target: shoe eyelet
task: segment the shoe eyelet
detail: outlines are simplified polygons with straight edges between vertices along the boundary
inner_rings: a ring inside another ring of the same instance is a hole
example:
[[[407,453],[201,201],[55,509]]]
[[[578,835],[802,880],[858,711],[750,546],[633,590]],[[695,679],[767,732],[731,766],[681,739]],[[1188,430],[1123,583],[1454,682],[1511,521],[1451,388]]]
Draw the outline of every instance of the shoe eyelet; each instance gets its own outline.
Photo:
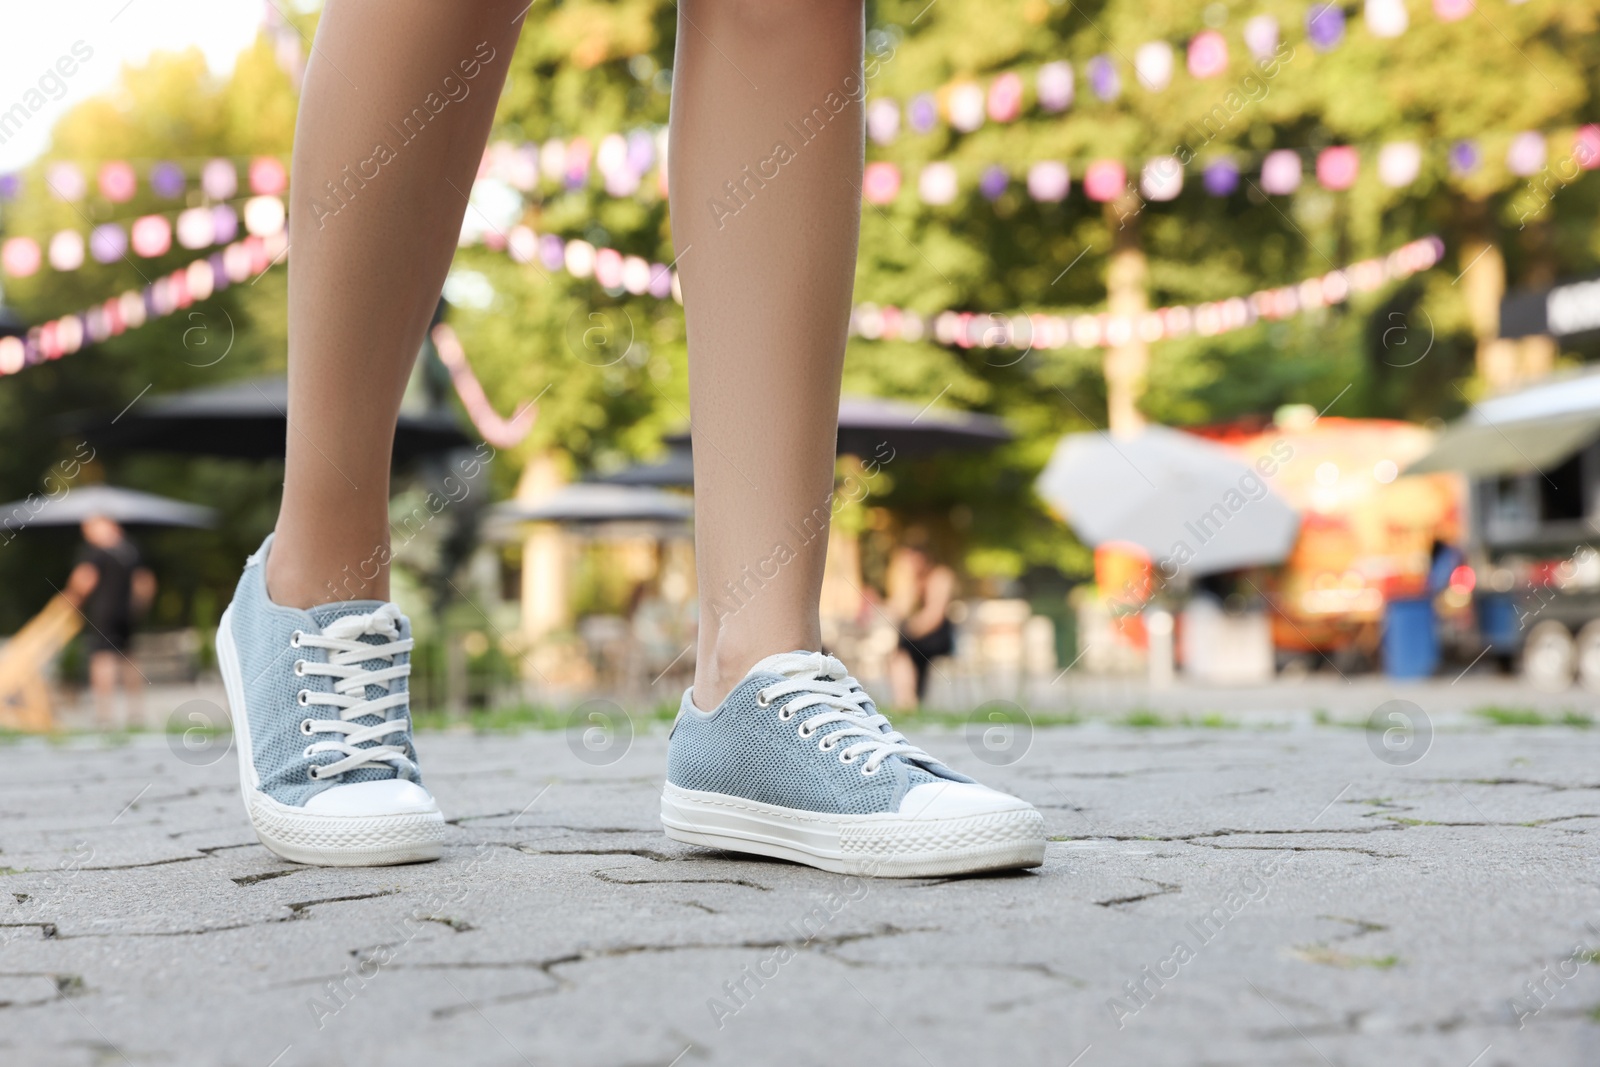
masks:
[[[803,739],[809,739],[815,731],[807,728],[803,723],[797,730],[798,736]]]
[[[880,772],[882,768],[882,764],[880,764],[875,768],[870,769],[864,765],[861,770],[861,775],[868,777],[874,776]]]
[[[772,702],[765,690],[758,690],[756,697],[756,702],[758,707],[763,709],[769,706]]]
[[[794,717],[794,711],[790,708],[786,706],[778,711],[778,718],[782,721],[787,721]]]
[[[297,695],[297,703],[301,706],[309,706],[309,690],[301,689]]]
[[[818,744],[819,750],[825,753],[830,752],[834,746],[826,736]]]
[[[856,757],[846,752],[840,752],[839,761],[843,764],[848,764],[853,763]]]
[[[312,781],[320,780],[319,765],[311,765],[308,770],[308,776]]]
[[[294,665],[293,672],[297,676],[304,677],[304,670],[306,663],[304,660],[297,660]]]
[[[302,631],[296,630],[291,633],[289,644],[291,648],[299,648],[302,635]]]
[[[313,721],[308,718],[301,722],[301,731],[304,735],[311,736],[314,732],[312,728]]]

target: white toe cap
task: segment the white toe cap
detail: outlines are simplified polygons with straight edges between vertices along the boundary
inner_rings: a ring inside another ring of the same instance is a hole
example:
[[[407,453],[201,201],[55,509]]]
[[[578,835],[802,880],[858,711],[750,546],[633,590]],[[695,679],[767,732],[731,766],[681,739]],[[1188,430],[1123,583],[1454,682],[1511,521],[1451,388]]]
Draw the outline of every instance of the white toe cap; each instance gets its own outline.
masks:
[[[946,781],[917,785],[907,792],[900,805],[899,815],[921,819],[941,819],[1032,810],[1032,806],[1025,801],[978,784]]]
[[[304,806],[304,812],[318,815],[360,817],[424,814],[438,812],[437,804],[429,792],[418,784],[398,778],[333,786],[311,797]]]

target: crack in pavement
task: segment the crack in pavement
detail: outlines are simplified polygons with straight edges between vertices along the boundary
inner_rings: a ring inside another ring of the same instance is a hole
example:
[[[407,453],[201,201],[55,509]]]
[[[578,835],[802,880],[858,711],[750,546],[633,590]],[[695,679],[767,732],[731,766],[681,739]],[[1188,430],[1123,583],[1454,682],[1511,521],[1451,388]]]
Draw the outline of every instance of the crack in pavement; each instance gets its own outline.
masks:
[[[291,910],[288,915],[216,926],[160,931],[116,931],[69,933],[60,933],[56,923],[34,923],[0,924],[0,926],[39,927],[44,931],[44,939],[67,940],[125,937],[149,938],[198,936],[294,921],[310,917],[309,910],[318,905],[341,902],[366,900],[396,895],[401,891],[392,889],[372,893],[337,896],[278,905]]]
[[[624,886],[686,884],[698,885],[717,884],[726,884],[744,887],[766,892],[771,891],[771,887],[762,885],[746,879],[736,878],[715,878],[693,879],[684,878],[662,879],[624,879],[613,877],[607,873],[611,870],[619,870],[624,868],[608,868],[589,872],[593,877],[605,883]]]
[[[532,855],[568,856],[572,855],[605,856],[627,855],[650,860],[654,862],[681,862],[691,858],[686,856],[674,856],[653,849],[641,848],[595,849],[538,849],[529,845],[520,844],[512,846],[517,850]]]
[[[286,869],[270,871],[245,876],[235,877],[231,879],[236,885],[245,886],[257,884],[261,882],[286,876],[310,871],[316,869],[311,867],[296,867]]]
[[[556,972],[558,968],[585,962],[638,955],[702,951],[760,951],[795,945],[791,940],[744,939],[724,942],[689,942],[673,944],[636,943],[601,949],[587,949],[539,960],[509,961],[468,961],[391,965],[395,969],[430,970],[532,970],[541,972],[552,980],[553,986],[543,989],[510,993],[480,1001],[480,1005],[513,1003],[546,996],[574,987],[575,983]],[[802,951],[813,949],[842,963],[847,962],[831,955],[831,950],[853,943],[914,933],[941,932],[937,927],[905,928],[881,924],[872,930],[813,938],[799,947]],[[472,1009],[470,1005],[453,1005],[432,1010],[431,1015],[436,1018],[448,1018]]]
[[[1180,885],[1162,882],[1152,879],[1140,877],[1137,879],[1159,887],[1156,890],[1140,894],[1103,900],[1093,901],[1095,905],[1108,908],[1136,903],[1157,897],[1177,893],[1181,893],[1182,889]]]

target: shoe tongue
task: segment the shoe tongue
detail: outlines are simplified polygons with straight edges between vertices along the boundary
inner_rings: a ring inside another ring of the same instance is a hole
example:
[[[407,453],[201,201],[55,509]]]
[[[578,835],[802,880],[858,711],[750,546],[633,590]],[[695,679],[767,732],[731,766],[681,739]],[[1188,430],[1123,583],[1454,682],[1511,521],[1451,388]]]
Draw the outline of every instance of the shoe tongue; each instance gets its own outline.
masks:
[[[777,674],[788,676],[818,665],[813,660],[820,654],[805,650],[796,650],[768,656],[760,660],[747,672],[747,676],[758,674]],[[799,661],[812,658],[813,663],[807,664]]]
[[[779,653],[764,658],[756,663],[747,674],[747,678],[759,674],[777,674],[789,678],[827,668],[831,663],[843,670],[843,664],[825,653],[805,650],[797,650],[791,652]],[[886,724],[878,726],[879,733],[888,733],[892,728]],[[864,714],[873,714],[878,710],[873,702]],[[850,678],[846,670],[838,681]]]
[[[339,619],[357,615],[370,615],[384,608],[387,602],[376,600],[352,600],[329,603],[307,609],[308,613],[321,629],[325,631],[329,624]]]

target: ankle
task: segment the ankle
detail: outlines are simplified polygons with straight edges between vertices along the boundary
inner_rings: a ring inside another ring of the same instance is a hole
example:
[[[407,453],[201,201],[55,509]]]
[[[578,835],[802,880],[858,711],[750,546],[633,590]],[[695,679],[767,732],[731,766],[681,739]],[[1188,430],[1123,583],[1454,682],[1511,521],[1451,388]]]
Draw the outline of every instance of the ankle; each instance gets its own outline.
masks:
[[[389,600],[388,567],[378,567],[375,572],[370,562],[365,566],[309,563],[282,549],[276,541],[267,559],[264,576],[269,600],[283,606],[304,609],[341,601],[360,600]]]
[[[765,638],[720,632],[709,650],[701,654],[697,660],[692,695],[694,705],[704,711],[713,711],[740,682],[756,663],[770,655],[799,650],[814,650],[820,647],[820,636],[815,633],[780,633],[775,631]]]

